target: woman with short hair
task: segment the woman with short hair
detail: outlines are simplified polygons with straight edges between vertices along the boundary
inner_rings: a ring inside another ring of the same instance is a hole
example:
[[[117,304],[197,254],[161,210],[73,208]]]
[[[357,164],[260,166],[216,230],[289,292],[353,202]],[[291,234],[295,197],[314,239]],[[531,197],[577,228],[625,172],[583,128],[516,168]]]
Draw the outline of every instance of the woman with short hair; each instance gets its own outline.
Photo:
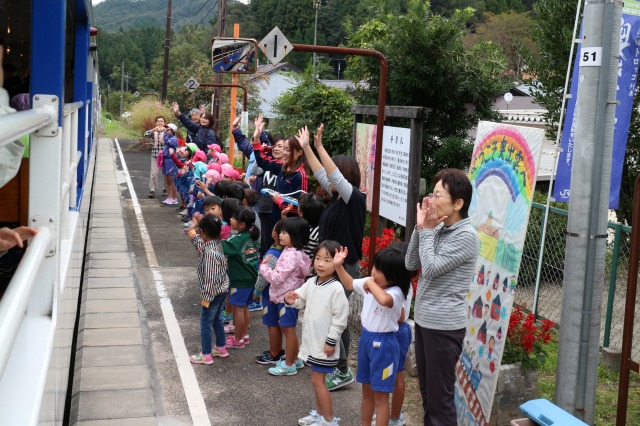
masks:
[[[456,376],[455,366],[462,349],[462,345],[466,330],[467,295],[470,281],[474,274],[479,248],[479,238],[468,217],[468,211],[471,201],[473,188],[465,172],[457,169],[443,169],[432,178],[435,185],[434,192],[417,204],[416,228],[412,233],[404,264],[410,271],[422,268],[417,286],[414,307],[416,360],[424,413],[424,425],[457,425],[454,397]]]

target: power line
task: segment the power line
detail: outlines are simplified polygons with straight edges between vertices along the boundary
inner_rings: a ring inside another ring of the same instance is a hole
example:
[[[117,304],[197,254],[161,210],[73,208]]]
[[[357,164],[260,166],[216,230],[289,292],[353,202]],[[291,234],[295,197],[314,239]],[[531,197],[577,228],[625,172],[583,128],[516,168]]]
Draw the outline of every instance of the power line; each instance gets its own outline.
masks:
[[[210,0],[205,0],[205,2],[191,18],[175,33],[176,35],[179,33],[195,18],[209,1]]]

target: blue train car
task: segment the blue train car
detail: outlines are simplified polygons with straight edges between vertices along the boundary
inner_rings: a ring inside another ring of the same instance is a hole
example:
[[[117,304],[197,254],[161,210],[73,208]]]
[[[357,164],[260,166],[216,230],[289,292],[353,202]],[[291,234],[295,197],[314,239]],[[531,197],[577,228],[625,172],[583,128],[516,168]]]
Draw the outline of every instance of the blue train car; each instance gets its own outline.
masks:
[[[99,112],[98,70],[90,0],[0,0],[0,42],[3,47],[6,91],[0,91],[0,97],[22,93],[29,105],[20,104],[21,111],[0,108],[5,114],[0,116],[0,157],[20,164],[17,174],[8,182],[0,181],[0,198],[3,204],[0,214],[0,226],[28,225],[38,230],[38,234],[30,240],[10,280],[2,284],[0,304],[0,423],[10,425],[62,424],[68,416],[77,320],[86,240],[94,157],[92,149]],[[14,159],[8,147],[27,144],[26,154]]]

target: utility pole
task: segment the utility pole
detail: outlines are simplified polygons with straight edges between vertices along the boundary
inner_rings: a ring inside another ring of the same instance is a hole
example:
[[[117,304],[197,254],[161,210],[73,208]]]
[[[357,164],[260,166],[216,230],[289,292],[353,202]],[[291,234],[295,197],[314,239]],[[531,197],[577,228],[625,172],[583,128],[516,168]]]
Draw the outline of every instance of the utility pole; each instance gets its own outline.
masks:
[[[621,2],[608,0],[601,2],[585,2],[580,56],[579,82],[576,107],[576,129],[571,181],[571,201],[569,205],[563,290],[555,400],[556,404],[590,425],[595,423],[594,414],[600,332],[602,286],[604,275],[610,181],[616,96],[617,70],[620,38]]]
[[[171,16],[172,0],[168,0],[168,5],[166,23],[165,39],[164,50],[164,55],[163,78],[161,92],[161,100],[165,101],[167,97],[168,75],[169,60],[170,38],[171,20]]]
[[[317,29],[318,15],[318,11],[320,4],[321,0],[314,0],[315,16],[314,37],[314,43],[313,41],[314,47],[317,43]],[[316,71],[316,60],[317,62],[316,52],[313,52],[313,67],[312,65],[313,73],[313,79],[318,78]]]
[[[123,103],[124,83],[124,58],[122,59],[121,74],[121,79],[120,98],[120,117],[122,117],[123,113]]]
[[[214,117],[214,130],[218,135],[220,132],[220,124],[221,102],[221,88],[217,87],[213,91],[212,113]],[[218,24],[217,33],[218,37],[225,37],[226,21],[226,0],[219,0],[218,19]],[[221,84],[223,80],[222,74],[216,72],[214,80],[215,84]]]

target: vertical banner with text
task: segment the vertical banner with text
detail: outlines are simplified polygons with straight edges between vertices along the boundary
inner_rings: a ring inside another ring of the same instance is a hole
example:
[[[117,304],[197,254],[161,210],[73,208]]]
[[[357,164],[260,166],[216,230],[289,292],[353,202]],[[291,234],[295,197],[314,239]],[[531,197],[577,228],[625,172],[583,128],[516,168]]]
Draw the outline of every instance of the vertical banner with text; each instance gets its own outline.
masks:
[[[544,137],[544,130],[486,122],[479,122],[469,174],[474,191],[469,211],[470,219],[480,238],[480,251],[477,261],[476,272],[471,281],[467,297],[468,311],[467,329],[462,352],[456,368],[456,382],[455,397],[459,425],[488,425],[497,382],[497,378],[506,340],[510,314],[520,265]]]
[[[402,226],[406,226],[407,202],[407,196],[409,177],[410,134],[410,129],[397,127],[385,126],[383,136],[379,215],[384,217]],[[358,123],[356,133],[356,157],[361,173],[361,191],[368,193],[373,189],[373,176],[375,163],[376,137],[376,125]],[[370,212],[372,196],[367,196],[367,208]]]
[[[609,197],[609,208],[618,209],[620,189],[634,97],[640,64],[640,1],[624,1],[620,31],[620,48],[618,58],[618,77],[616,98],[619,104],[616,106],[610,190]],[[562,150],[559,157],[556,182],[554,186],[554,196],[557,201],[568,202],[570,197],[571,168],[574,143],[576,108],[577,92],[579,77],[579,66],[591,58],[586,52],[582,53],[579,46],[575,62],[570,92],[572,96],[567,105],[566,117],[563,129],[561,146]]]

